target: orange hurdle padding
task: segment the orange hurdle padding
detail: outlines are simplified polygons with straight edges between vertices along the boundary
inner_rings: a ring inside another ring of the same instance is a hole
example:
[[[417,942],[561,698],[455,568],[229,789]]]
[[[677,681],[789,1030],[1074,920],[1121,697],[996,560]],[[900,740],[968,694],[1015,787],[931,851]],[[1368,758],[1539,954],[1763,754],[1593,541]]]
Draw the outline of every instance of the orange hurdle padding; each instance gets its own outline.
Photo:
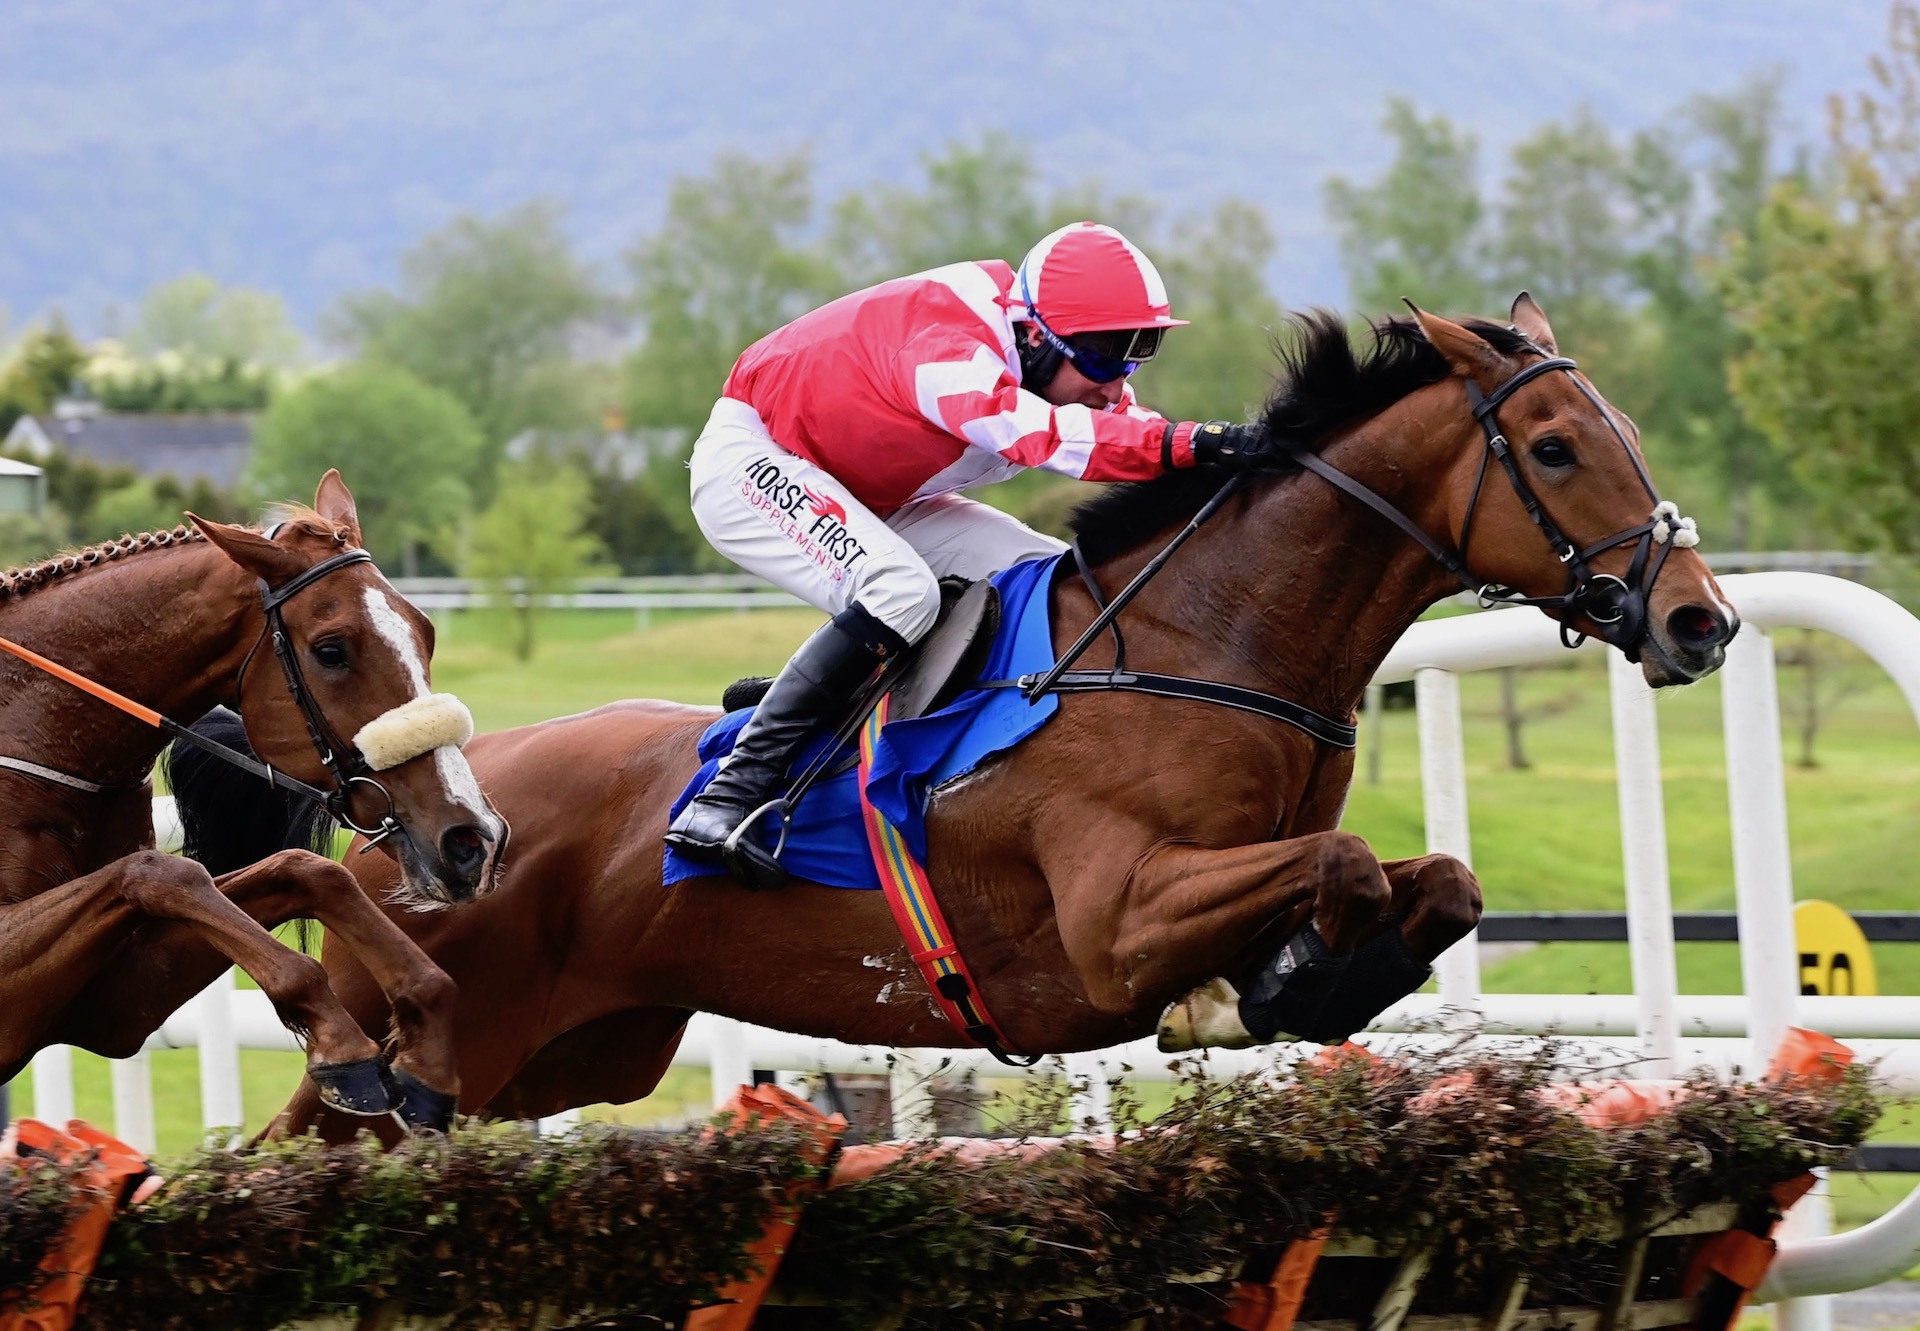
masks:
[[[69,1331],[76,1323],[86,1280],[94,1267],[111,1222],[123,1200],[143,1200],[159,1187],[162,1181],[149,1170],[145,1157],[132,1147],[76,1119],[65,1133],[37,1120],[22,1119],[0,1137],[0,1167],[26,1153],[42,1155],[66,1165],[91,1154],[91,1160],[78,1177],[77,1186],[89,1194],[85,1207],[43,1257],[39,1269],[49,1275],[45,1283],[24,1302],[31,1305],[0,1310],[0,1331]],[[128,1197],[129,1185],[141,1180]]]
[[[1271,1276],[1265,1282],[1249,1280],[1237,1282],[1234,1288],[1233,1302],[1221,1320],[1238,1331],[1291,1331],[1304,1301],[1313,1273],[1332,1231],[1330,1224],[1288,1245],[1277,1262]]]
[[[770,1289],[799,1220],[807,1194],[819,1189],[819,1180],[809,1180],[790,1190],[785,1201],[776,1205],[761,1238],[749,1250],[757,1271],[723,1288],[720,1302],[692,1311],[684,1324],[687,1331],[743,1331],[751,1327]],[[833,1157],[848,1126],[842,1114],[824,1115],[806,1102],[776,1086],[742,1086],[721,1112],[733,1115],[736,1124],[795,1123],[807,1128],[813,1137],[807,1153],[810,1163],[824,1167]]]

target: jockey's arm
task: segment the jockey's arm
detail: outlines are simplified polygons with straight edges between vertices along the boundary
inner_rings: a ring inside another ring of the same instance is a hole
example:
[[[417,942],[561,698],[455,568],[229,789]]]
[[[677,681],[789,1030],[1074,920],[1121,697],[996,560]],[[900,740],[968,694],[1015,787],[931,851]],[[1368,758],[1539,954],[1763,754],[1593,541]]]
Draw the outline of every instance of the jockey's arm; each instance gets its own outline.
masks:
[[[964,442],[1024,466],[1039,467],[1089,481],[1139,481],[1195,464],[1192,442],[1195,422],[1171,422],[1134,404],[1129,393],[1114,410],[1095,410],[1083,405],[1056,406],[1021,386],[997,350],[982,341],[969,348],[917,345],[905,349],[903,367],[918,410],[929,421]]]

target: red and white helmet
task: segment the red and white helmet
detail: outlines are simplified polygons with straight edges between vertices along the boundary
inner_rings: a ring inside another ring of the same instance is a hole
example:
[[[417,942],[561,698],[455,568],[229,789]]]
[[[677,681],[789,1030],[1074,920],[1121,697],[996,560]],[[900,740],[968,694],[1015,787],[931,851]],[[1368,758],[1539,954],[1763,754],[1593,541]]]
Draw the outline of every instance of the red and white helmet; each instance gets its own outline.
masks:
[[[1172,318],[1166,288],[1154,264],[1116,229],[1090,221],[1080,221],[1058,229],[1035,245],[1021,264],[1012,294],[1014,319],[1035,318],[1062,338],[1085,332],[1185,326],[1188,321]]]

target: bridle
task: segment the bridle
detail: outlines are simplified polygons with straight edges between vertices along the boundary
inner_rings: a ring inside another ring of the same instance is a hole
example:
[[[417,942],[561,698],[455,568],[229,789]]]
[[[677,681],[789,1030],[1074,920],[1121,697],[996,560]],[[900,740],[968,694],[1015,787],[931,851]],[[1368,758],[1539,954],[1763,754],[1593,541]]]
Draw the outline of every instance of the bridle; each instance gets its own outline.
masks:
[[[1418,543],[1486,607],[1501,604],[1533,606],[1556,615],[1564,645],[1577,648],[1587,635],[1573,626],[1582,617],[1597,626],[1594,636],[1620,649],[1628,660],[1637,662],[1648,631],[1648,604],[1656,581],[1674,547],[1692,547],[1699,540],[1693,519],[1681,516],[1676,505],[1660,499],[1645,466],[1598,395],[1578,376],[1576,361],[1551,356],[1521,369],[1485,395],[1470,378],[1466,385],[1469,404],[1486,440],[1463,522],[1457,552],[1445,548],[1391,502],[1310,451],[1297,446],[1289,449],[1294,461],[1387,518]],[[1648,520],[1583,547],[1573,543],[1554,520],[1523,473],[1497,420],[1498,407],[1532,379],[1563,370],[1599,413],[1622,446],[1653,506]],[[1511,587],[1474,575],[1467,562],[1472,532],[1490,461],[1497,460],[1517,498],[1568,574],[1567,591],[1555,596],[1527,597]],[[1589,562],[1594,556],[1631,542],[1634,548],[1625,577],[1595,571]]]
[[[261,643],[270,637],[291,697],[299,709],[319,759],[333,780],[333,789],[324,794],[262,763],[271,781],[320,801],[334,821],[365,838],[369,847],[401,831],[392,794],[373,774],[375,770],[357,746],[340,738],[313,697],[284,622],[283,606],[297,594],[335,572],[373,560],[365,549],[350,549],[314,565],[276,589],[263,579],[258,582],[265,619],[262,631],[242,662],[235,689],[236,698],[244,696],[246,673]],[[350,811],[354,787],[368,788],[384,807],[372,827],[357,822]],[[222,745],[209,749],[228,752]]]
[[[158,712],[0,636],[1,650],[155,727],[175,740],[187,743],[294,794],[319,803],[335,821],[367,839],[368,848],[403,830],[396,816],[394,797],[372,773],[406,760],[400,755],[376,770],[356,745],[342,741],[328,722],[307,685],[283,618],[283,606],[295,595],[337,571],[373,560],[364,549],[351,549],[320,562],[276,589],[261,580],[259,586],[266,623],[241,664],[235,694],[243,694],[246,672],[261,644],[270,636],[290,693],[302,714],[318,756],[335,783],[331,791],[322,791],[245,753],[214,741]],[[116,789],[17,760],[5,760],[7,768],[95,794]],[[354,787],[370,788],[384,808],[372,824],[363,824],[351,815],[351,798]]]
[[[1599,627],[1596,635],[1636,663],[1647,632],[1647,604],[1671,549],[1698,545],[1697,527],[1671,502],[1660,500],[1645,466],[1596,393],[1576,373],[1577,363],[1565,357],[1548,357],[1516,372],[1487,395],[1467,381],[1469,403],[1486,439],[1463,524],[1458,553],[1447,549],[1390,501],[1299,444],[1287,447],[1292,460],[1393,522],[1489,607],[1495,604],[1528,605],[1561,614],[1561,641],[1571,649],[1588,636],[1572,627],[1583,616]],[[1497,421],[1497,408],[1529,381],[1553,371],[1565,371],[1603,417],[1626,452],[1654,507],[1648,520],[1584,547],[1575,545],[1552,518],[1524,476]],[[1226,503],[1249,473],[1236,471],[1186,525],[1108,602],[1076,540],[1070,548],[1099,613],[1047,671],[1013,680],[982,681],[978,688],[1018,688],[1031,702],[1050,692],[1128,691],[1195,700],[1261,714],[1297,728],[1323,744],[1352,750],[1358,739],[1353,722],[1324,715],[1276,695],[1210,681],[1127,670],[1118,615],[1193,534]],[[1465,558],[1491,459],[1498,459],[1510,486],[1568,574],[1568,589],[1558,596],[1532,597],[1472,573]],[[1104,632],[1115,640],[1115,665],[1105,670],[1074,670],[1073,665]],[[1596,555],[1629,542],[1636,542],[1626,577],[1593,571],[1589,561]]]

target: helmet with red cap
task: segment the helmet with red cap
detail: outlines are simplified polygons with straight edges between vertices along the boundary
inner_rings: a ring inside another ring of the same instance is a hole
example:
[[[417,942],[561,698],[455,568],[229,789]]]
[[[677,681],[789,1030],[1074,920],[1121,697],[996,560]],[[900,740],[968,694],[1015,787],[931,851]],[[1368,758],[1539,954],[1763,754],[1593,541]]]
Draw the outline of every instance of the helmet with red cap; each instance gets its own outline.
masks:
[[[1164,330],[1187,323],[1172,317],[1166,288],[1154,264],[1116,229],[1090,221],[1081,221],[1058,229],[1037,243],[1022,262],[1011,294],[1013,319],[1035,323],[1053,356],[1051,366],[1028,365],[1029,375],[1044,369],[1046,379],[1064,357],[1089,378],[1100,383],[1121,377],[1157,354]]]

